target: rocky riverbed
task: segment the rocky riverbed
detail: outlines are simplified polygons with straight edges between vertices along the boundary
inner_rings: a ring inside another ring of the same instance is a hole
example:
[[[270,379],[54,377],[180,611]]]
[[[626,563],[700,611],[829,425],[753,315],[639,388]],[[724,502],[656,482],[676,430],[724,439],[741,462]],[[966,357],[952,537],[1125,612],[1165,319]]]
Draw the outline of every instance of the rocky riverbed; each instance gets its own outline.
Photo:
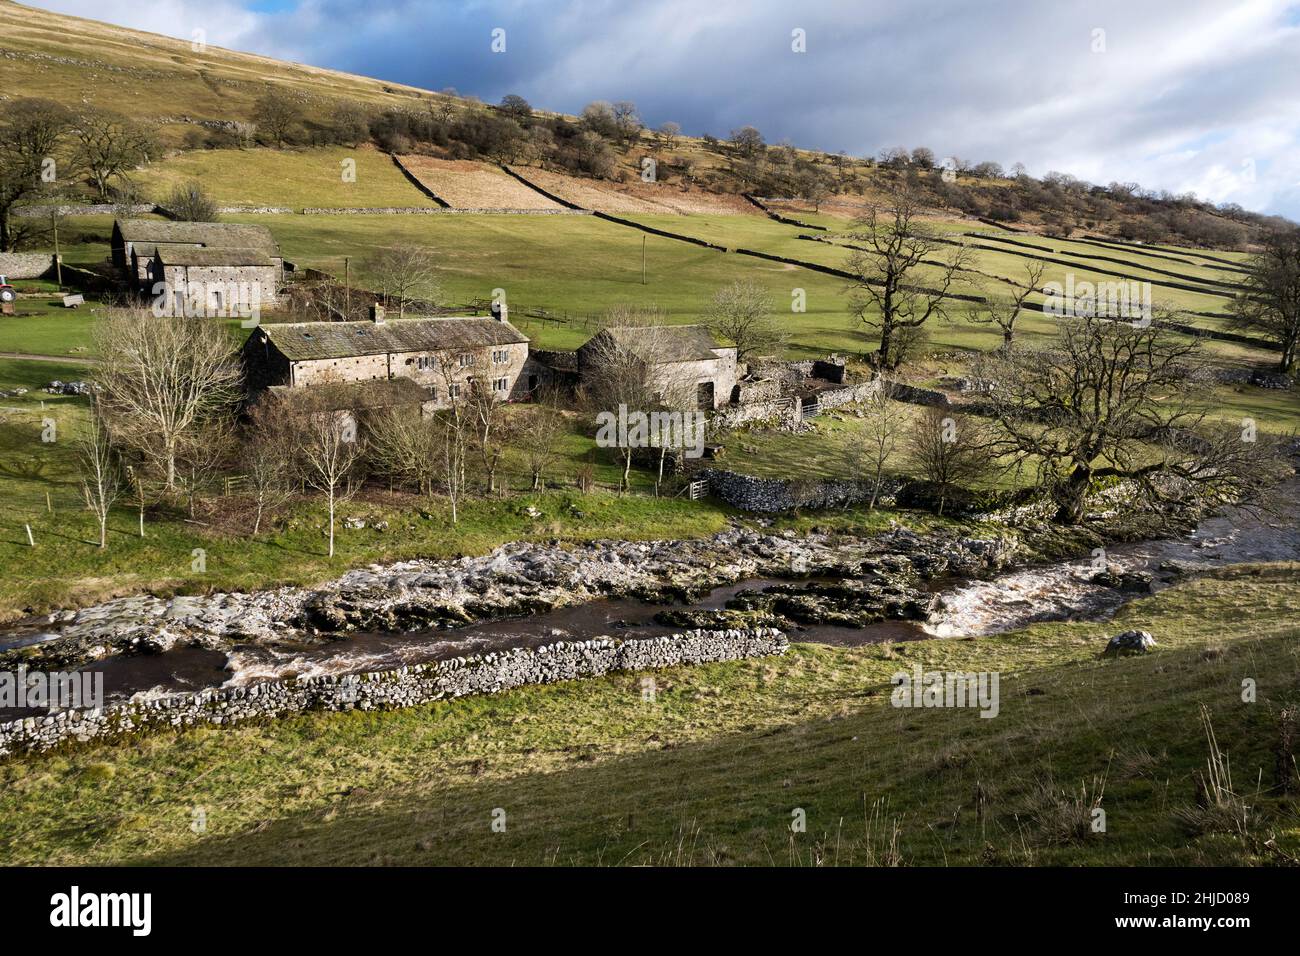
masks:
[[[860,624],[891,617],[925,618],[930,600],[925,583],[940,576],[981,577],[1006,569],[1015,561],[1020,548],[1014,536],[972,537],[953,533],[921,535],[901,528],[867,538],[817,532],[806,537],[734,527],[707,539],[636,542],[602,540],[578,545],[511,543],[483,556],[442,561],[420,560],[354,570],[318,588],[283,588],[248,594],[124,598],[80,610],[59,612],[0,637],[0,667],[71,668],[115,655],[156,654],[188,648],[228,652],[239,646],[338,641],[354,633],[433,631],[540,613],[609,598],[630,598],[659,603],[690,603],[721,586],[762,578],[798,580],[778,593],[744,595],[738,608],[804,624]]]

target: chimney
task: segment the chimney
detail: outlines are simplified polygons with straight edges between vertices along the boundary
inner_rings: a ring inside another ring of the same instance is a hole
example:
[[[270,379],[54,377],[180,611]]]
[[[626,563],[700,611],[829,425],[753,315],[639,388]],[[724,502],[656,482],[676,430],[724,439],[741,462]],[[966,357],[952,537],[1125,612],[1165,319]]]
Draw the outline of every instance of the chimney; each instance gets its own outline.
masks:
[[[377,325],[385,323],[385,309],[380,303],[376,302],[370,306],[370,318],[373,323]]]
[[[500,322],[508,322],[508,308],[505,302],[498,302],[494,301],[490,307],[490,311],[493,318]]]

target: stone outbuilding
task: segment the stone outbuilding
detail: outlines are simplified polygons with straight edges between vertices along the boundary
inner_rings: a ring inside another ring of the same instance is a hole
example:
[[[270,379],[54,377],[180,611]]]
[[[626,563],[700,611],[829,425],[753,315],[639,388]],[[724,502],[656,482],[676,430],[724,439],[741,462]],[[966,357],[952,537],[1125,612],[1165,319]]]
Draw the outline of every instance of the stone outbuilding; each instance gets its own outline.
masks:
[[[259,288],[262,306],[272,305],[283,282],[285,263],[279,247],[269,229],[260,225],[231,223],[202,223],[144,219],[115,220],[111,240],[112,262],[135,291],[151,294],[156,282],[168,281],[172,295],[186,291],[190,283],[204,283],[204,294],[193,296],[196,301],[206,301],[208,290],[224,285],[230,287],[221,294],[228,300],[234,288]],[[181,288],[165,275],[164,264],[174,276],[182,277],[187,287]],[[227,309],[232,311],[237,303],[227,301]]]
[[[699,409],[710,411],[724,407],[731,402],[737,381],[737,349],[720,346],[708,328],[697,325],[667,325],[639,327],[611,327],[602,330],[577,349],[577,374],[581,381],[599,374],[600,364],[613,352],[633,355],[650,369],[650,379],[665,390],[682,389],[692,396]]]

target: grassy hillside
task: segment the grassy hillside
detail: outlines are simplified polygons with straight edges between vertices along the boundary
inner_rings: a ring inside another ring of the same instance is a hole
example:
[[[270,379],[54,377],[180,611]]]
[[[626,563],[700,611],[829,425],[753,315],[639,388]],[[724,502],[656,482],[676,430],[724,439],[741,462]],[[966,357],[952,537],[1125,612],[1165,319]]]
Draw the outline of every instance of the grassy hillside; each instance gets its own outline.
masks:
[[[1300,853],[1300,816],[1274,782],[1281,710],[1300,701],[1300,672],[1293,649],[1300,627],[1300,568],[1293,565],[1226,572],[1129,605],[1109,624],[1041,624],[1004,637],[849,648],[795,645],[785,657],[658,671],[656,702],[643,703],[638,674],[526,689],[395,712],[304,716],[267,725],[193,731],[0,765],[0,858],[10,863],[363,864],[1082,864],[1235,864],[1275,862]],[[895,709],[889,704],[890,675],[915,667],[1000,672],[1000,713],[990,720],[963,709]],[[1242,824],[1197,807],[1197,778],[1209,757],[1202,707],[1230,764],[1233,793],[1227,804],[1245,807]],[[1146,658],[1099,660],[1106,635],[1131,626],[1154,632],[1160,647]],[[1242,678],[1258,679],[1258,702],[1242,703]],[[807,833],[794,835],[789,828],[795,808],[806,811]],[[1107,812],[1105,833],[1090,829],[1094,804]],[[490,830],[492,810],[508,814],[505,834]],[[197,808],[206,813],[206,833],[190,829]]]
[[[162,202],[174,186],[198,180],[222,205],[284,207],[300,210],[304,207],[431,207],[437,204],[407,181],[389,157],[372,148],[325,147],[297,150],[252,149],[185,151],[137,171],[134,177],[146,194]]]
[[[7,56],[0,57],[0,87],[8,96],[40,96],[71,105],[90,105],[157,122],[165,139],[178,143],[195,124],[185,119],[247,120],[270,82],[292,93],[312,118],[323,119],[338,100],[353,100],[379,107],[408,103],[414,98],[435,95],[398,84],[209,46],[197,51],[190,42],[123,28],[96,21],[54,13],[0,0],[0,33]]]

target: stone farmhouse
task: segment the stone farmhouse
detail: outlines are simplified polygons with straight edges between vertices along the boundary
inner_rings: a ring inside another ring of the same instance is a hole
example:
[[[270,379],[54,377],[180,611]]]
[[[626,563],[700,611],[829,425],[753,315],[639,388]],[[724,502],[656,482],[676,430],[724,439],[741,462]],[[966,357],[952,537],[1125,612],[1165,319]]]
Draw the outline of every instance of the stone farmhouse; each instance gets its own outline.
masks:
[[[538,387],[545,370],[529,360],[529,339],[510,324],[503,309],[488,317],[430,317],[388,320],[381,305],[374,304],[370,320],[338,322],[267,323],[255,328],[245,343],[242,354],[247,386],[253,396],[269,388],[300,388],[318,384],[361,383],[405,379],[420,387],[424,408],[446,407],[453,399],[466,397],[472,380],[484,382],[504,401],[527,399]]]
[[[259,225],[177,222],[158,220],[116,220],[111,241],[112,262],[133,290],[151,296],[156,285],[165,282],[176,304],[188,302],[204,309],[206,314],[235,314],[251,308],[273,306],[286,269],[283,257],[269,229]]]
[[[603,329],[576,350],[578,380],[587,379],[595,373],[604,356],[616,351],[631,354],[650,368],[650,379],[664,389],[680,389],[693,396],[700,410],[713,411],[731,403],[737,382],[737,350],[733,347],[722,347],[705,327],[696,324],[646,327],[614,327]]]

